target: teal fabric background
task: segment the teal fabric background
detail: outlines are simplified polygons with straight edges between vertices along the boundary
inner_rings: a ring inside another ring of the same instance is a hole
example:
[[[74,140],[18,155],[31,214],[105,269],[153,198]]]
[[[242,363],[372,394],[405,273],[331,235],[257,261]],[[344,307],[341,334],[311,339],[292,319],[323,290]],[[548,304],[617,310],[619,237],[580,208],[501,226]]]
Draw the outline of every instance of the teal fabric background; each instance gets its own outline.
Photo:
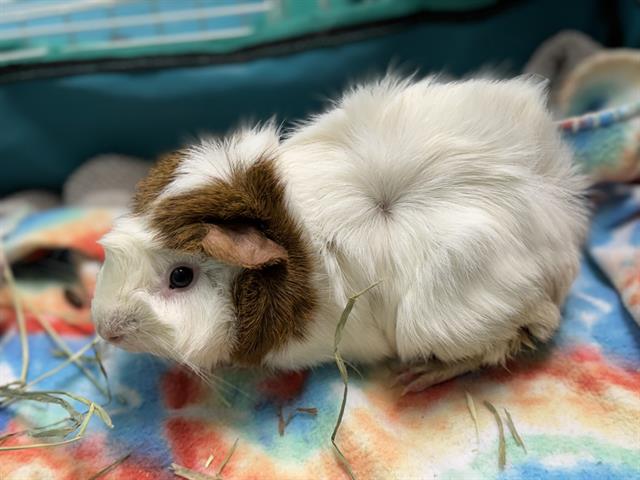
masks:
[[[380,36],[273,58],[264,58],[242,63],[126,73],[102,73],[0,84],[0,195],[27,188],[58,189],[72,170],[94,154],[114,152],[150,158],[163,151],[176,147],[201,132],[223,133],[244,120],[261,120],[276,114],[279,120],[289,121],[322,107],[325,98],[334,95],[350,81],[384,71],[390,63],[409,71],[417,68],[424,73],[441,69],[458,75],[488,64],[516,73],[540,43],[554,33],[567,28],[580,29],[603,42],[610,33],[602,17],[602,2],[595,0],[532,0],[518,2],[490,17],[462,22],[423,21]],[[640,12],[636,1],[621,0],[627,12],[623,20],[626,42],[639,44]]]

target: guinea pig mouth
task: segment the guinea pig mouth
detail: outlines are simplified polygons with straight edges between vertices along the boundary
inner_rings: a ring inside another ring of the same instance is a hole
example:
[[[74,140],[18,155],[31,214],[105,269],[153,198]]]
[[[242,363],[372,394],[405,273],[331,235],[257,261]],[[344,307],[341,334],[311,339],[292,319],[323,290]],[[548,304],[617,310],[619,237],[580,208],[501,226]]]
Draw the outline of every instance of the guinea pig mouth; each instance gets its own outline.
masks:
[[[211,369],[212,371],[218,369],[223,369],[230,368],[235,366],[231,361],[227,360],[220,360],[215,363],[215,364]]]
[[[129,337],[122,336],[115,340],[109,339],[108,342],[115,347],[119,348],[126,351],[134,353],[139,353],[145,350],[137,346],[139,342],[135,342]]]
[[[154,329],[152,333],[145,329],[138,328],[136,331],[127,335],[119,342],[114,345],[126,351],[133,353],[147,353],[164,358],[174,358],[171,346],[172,339],[166,331],[157,331]]]

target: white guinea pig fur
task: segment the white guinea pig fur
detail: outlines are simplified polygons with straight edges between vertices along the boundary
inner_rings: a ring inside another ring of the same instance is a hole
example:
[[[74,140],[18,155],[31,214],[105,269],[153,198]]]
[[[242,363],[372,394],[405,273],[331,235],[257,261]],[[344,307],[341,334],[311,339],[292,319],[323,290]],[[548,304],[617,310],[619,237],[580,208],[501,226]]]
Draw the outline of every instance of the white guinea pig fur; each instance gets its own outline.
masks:
[[[224,139],[206,139],[165,157],[139,185],[131,213],[119,219],[102,241],[106,252],[92,304],[92,317],[100,334],[128,350],[152,352],[203,371],[227,364],[299,369],[332,360],[336,325],[349,296],[380,280],[380,284],[358,299],[343,332],[339,350],[346,361],[370,363],[393,357],[405,362],[434,362],[441,366],[439,381],[481,366],[500,364],[533,340],[547,341],[558,327],[561,307],[578,270],[581,244],[586,233],[585,178],[579,174],[545,105],[544,87],[524,79],[500,80],[476,79],[441,84],[432,78],[417,80],[388,77],[350,89],[326,111],[298,126],[282,140],[274,124],[241,129]],[[170,272],[182,265],[192,269],[195,277],[186,288],[170,288]]]

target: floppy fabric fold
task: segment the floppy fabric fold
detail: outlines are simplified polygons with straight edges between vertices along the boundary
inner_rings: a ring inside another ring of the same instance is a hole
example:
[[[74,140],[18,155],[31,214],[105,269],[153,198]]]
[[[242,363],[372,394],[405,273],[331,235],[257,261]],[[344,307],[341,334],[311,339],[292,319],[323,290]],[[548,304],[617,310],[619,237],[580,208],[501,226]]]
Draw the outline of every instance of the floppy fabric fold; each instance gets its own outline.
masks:
[[[565,131],[567,139],[572,145],[579,161],[596,182],[628,182],[640,178],[640,50],[622,49],[601,51],[588,57],[567,75],[557,95],[557,109],[559,117],[565,119],[559,124]]]
[[[622,184],[636,182],[640,177],[640,51],[628,49],[601,50],[585,59],[568,75],[558,95],[558,109],[561,115],[568,117],[559,124],[576,153],[577,159],[596,184],[610,184],[602,188],[594,197],[599,209],[609,212],[608,216],[597,215],[592,227],[592,247],[590,251],[592,258],[619,291],[628,312],[640,323],[640,256],[637,243],[640,236],[640,223],[636,206],[640,190]]]

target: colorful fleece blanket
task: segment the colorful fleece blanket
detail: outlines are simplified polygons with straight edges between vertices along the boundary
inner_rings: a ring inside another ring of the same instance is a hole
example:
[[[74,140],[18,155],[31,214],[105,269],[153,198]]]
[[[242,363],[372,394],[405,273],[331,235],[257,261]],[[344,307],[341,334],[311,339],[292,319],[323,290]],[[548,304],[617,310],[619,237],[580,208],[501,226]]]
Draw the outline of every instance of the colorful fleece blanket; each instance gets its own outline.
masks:
[[[393,386],[393,372],[384,366],[351,371],[349,396],[343,422],[337,438],[358,479],[487,478],[640,478],[640,328],[629,313],[637,314],[638,295],[628,293],[640,280],[640,270],[627,262],[631,250],[637,263],[640,242],[640,186],[604,189],[580,275],[567,302],[561,329],[551,345],[504,368],[467,375],[417,394],[400,395],[400,389]],[[306,372],[272,375],[255,371],[221,371],[217,388],[212,388],[179,367],[145,355],[129,354],[116,349],[105,354],[104,362],[113,396],[110,403],[73,364],[39,383],[33,390],[66,390],[104,404],[114,423],[110,430],[97,418],[93,419],[84,438],[66,446],[0,452],[0,479],[85,479],[130,453],[106,478],[142,479],[173,478],[172,462],[214,476],[237,439],[237,446],[221,473],[223,479],[273,479],[348,478],[332,450],[330,439],[339,408],[343,386],[335,364]],[[100,259],[94,240],[107,229],[112,212],[62,209],[28,216],[5,242],[10,253],[30,245],[27,265],[43,265],[42,271],[14,263],[27,315],[30,356],[29,380],[63,362],[50,336],[43,331],[35,316],[45,317],[74,352],[92,339],[88,305],[68,300],[62,280],[56,280],[49,259],[36,252],[49,245],[73,249]],[[7,289],[0,295],[0,385],[16,379],[21,371],[21,346]],[[61,408],[46,408],[36,402],[21,402],[0,410],[0,432],[10,433],[54,422],[65,416]],[[507,408],[527,450],[517,446],[506,425],[506,468],[499,470],[499,426],[483,402],[491,402],[506,421]],[[0,442],[0,447],[40,443],[42,439],[14,435]],[[467,391],[474,401],[478,424],[478,434],[467,404]],[[84,288],[92,289],[92,272],[82,267]],[[99,371],[87,361],[97,379]]]
[[[604,187],[597,191],[593,224],[579,275],[566,304],[561,329],[550,344],[504,367],[469,374],[420,392],[402,396],[391,369],[385,365],[350,371],[348,402],[336,440],[358,479],[573,479],[640,479],[640,314],[640,185],[622,184]],[[46,409],[41,402],[22,401],[0,407],[0,479],[88,479],[112,465],[100,478],[137,479],[175,479],[172,463],[209,476],[196,478],[249,479],[348,479],[347,471],[332,450],[331,437],[340,406],[343,384],[335,364],[308,371],[275,375],[257,371],[220,371],[213,387],[177,366],[146,355],[134,355],[115,349],[102,355],[112,395],[111,401],[73,364],[38,382],[31,390],[62,390],[100,402],[113,421],[111,429],[95,415],[78,442],[44,448],[6,449],[50,440],[15,433],[56,422],[68,414],[56,404]],[[93,338],[88,304],[101,251],[94,241],[109,228],[114,212],[98,210],[62,209],[30,214],[3,227],[5,255],[13,263],[19,297],[26,311],[30,359],[27,379],[31,381],[65,361],[58,342],[42,327],[47,324],[72,351],[77,351]],[[585,156],[592,138],[578,128],[573,140],[582,162],[607,180],[635,170],[629,163],[639,162],[637,123],[615,124],[614,141],[604,157]],[[0,285],[0,387],[20,377],[22,349],[9,287]],[[100,371],[89,349],[80,361],[100,383]],[[74,401],[77,410],[87,410],[86,405]],[[76,276],[64,276],[70,264]]]

